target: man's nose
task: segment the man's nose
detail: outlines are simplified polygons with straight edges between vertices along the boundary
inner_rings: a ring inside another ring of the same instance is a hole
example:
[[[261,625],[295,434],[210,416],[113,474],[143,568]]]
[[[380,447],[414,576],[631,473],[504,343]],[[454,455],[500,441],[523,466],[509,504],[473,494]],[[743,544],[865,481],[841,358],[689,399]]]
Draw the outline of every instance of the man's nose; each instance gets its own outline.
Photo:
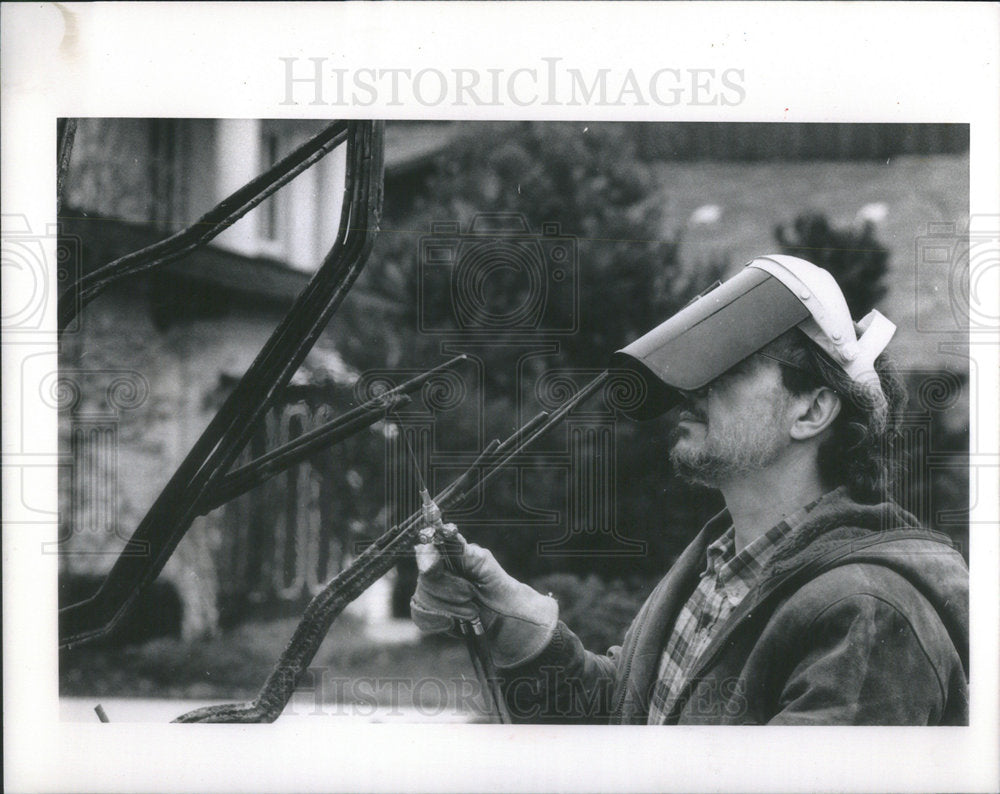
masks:
[[[697,401],[702,401],[708,398],[713,384],[709,383],[699,388],[691,390],[680,390],[680,392],[685,401],[694,405]]]
[[[701,418],[706,418],[706,410],[705,401],[707,398],[710,386],[706,386],[696,390],[686,390],[680,392],[682,399],[680,406],[681,410],[686,410]]]

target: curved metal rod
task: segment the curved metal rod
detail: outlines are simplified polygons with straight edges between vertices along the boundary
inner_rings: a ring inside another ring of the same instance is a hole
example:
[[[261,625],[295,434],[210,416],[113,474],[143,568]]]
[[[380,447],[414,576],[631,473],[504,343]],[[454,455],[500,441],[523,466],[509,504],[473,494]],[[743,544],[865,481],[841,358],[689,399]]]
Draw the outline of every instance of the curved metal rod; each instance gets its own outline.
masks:
[[[95,595],[85,601],[63,608],[59,614],[60,647],[71,647],[109,633],[128,612],[137,598],[155,579],[197,515],[199,505],[208,499],[249,439],[256,425],[289,381],[357,278],[373,243],[381,215],[382,193],[382,122],[350,122],[348,135],[347,182],[338,238],[318,270],[147,513]]]
[[[391,569],[401,555],[409,554],[423,525],[422,511],[417,511],[404,521],[381,535],[349,566],[332,579],[310,602],[289,642],[255,700],[245,703],[216,705],[193,710],[178,717],[174,722],[187,723],[272,723],[283,711],[333,623],[346,606]],[[610,373],[604,372],[585,386],[550,415],[540,414],[491,453],[485,453],[434,499],[442,509],[453,507],[463,501],[534,442],[559,424],[571,410],[588,398],[607,381]],[[469,485],[473,476],[488,459],[492,467],[474,484]]]
[[[145,248],[130,253],[94,270],[66,289],[59,297],[58,327],[61,334],[84,306],[95,298],[110,284],[139,272],[166,264],[179,258],[208,242],[279,189],[345,141],[348,131],[348,122],[338,121],[333,123],[267,170],[230,195],[186,228]]]

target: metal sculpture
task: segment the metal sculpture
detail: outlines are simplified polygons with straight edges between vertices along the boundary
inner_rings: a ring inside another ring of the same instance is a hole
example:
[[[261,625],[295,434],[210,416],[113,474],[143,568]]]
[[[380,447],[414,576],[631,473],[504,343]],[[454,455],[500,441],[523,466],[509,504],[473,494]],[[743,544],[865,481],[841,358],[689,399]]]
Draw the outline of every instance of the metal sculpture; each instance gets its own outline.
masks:
[[[95,595],[59,611],[60,647],[69,648],[106,635],[117,626],[160,571],[195,518],[227,502],[316,452],[368,427],[405,402],[433,376],[464,361],[461,355],[369,400],[317,429],[230,472],[257,424],[280,395],[357,278],[373,245],[381,215],[383,184],[383,123],[337,121],[214,207],[191,226],[155,244],[122,257],[87,274],[60,295],[59,328],[63,332],[85,305],[113,282],[178,259],[212,239],[285,184],[341,144],[347,145],[346,185],[338,235],[326,258],[144,517]],[[381,535],[312,599],[289,643],[255,700],[245,704],[212,706],[183,714],[176,722],[271,722],[281,714],[338,614],[410,550],[428,519],[423,509]],[[436,508],[448,510],[462,502],[523,453],[526,448],[561,422],[573,409],[608,382],[607,371],[586,385],[555,411],[538,415],[504,442],[492,441],[462,475],[432,499]],[[62,196],[76,122],[66,119],[59,128],[58,189]],[[488,650],[479,639],[472,661],[484,686],[490,685]],[[503,705],[494,693],[494,705],[503,719]]]

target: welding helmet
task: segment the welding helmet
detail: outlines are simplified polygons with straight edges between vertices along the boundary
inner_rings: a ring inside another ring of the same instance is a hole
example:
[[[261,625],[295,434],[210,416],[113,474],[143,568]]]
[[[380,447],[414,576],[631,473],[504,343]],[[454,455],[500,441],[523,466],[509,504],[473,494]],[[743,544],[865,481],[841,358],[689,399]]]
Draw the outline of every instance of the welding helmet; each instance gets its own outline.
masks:
[[[638,421],[656,417],[680,402],[680,392],[698,390],[793,327],[799,328],[857,383],[865,385],[884,401],[873,363],[895,333],[895,325],[874,309],[857,324],[857,331],[840,288],[829,272],[800,258],[784,255],[765,255],[752,260],[739,273],[698,297],[675,315],[613,355],[612,365],[639,374],[645,386],[645,398],[625,414]]]

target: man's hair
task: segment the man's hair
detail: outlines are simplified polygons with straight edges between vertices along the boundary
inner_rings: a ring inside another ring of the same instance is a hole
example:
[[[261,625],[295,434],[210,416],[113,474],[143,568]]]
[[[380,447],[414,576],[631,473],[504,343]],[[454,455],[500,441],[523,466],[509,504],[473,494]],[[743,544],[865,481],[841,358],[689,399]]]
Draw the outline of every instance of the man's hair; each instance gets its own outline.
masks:
[[[890,497],[897,474],[898,462],[894,447],[900,414],[907,401],[906,389],[892,361],[884,354],[875,359],[875,368],[885,400],[870,388],[856,383],[820,348],[799,329],[793,327],[759,351],[784,363],[781,367],[783,384],[792,393],[798,395],[822,386],[828,387],[840,397],[841,410],[819,448],[818,461],[820,477],[827,487],[846,486],[852,498],[861,503],[877,503]]]

